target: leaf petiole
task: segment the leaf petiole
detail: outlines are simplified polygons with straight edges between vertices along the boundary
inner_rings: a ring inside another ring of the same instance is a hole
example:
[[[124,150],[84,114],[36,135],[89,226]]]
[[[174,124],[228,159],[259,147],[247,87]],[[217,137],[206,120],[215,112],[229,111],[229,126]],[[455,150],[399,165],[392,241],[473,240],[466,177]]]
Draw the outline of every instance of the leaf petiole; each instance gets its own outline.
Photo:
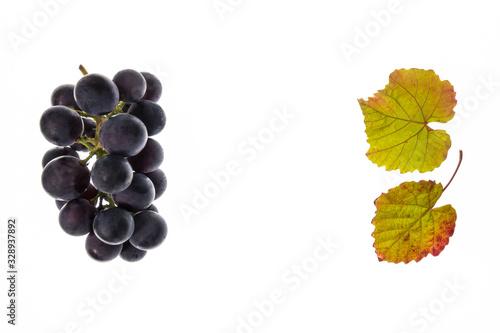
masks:
[[[443,192],[444,192],[453,180],[459,169],[462,162],[463,157],[463,153],[461,149],[459,152],[459,162],[455,171],[451,178],[445,187],[444,186]]]

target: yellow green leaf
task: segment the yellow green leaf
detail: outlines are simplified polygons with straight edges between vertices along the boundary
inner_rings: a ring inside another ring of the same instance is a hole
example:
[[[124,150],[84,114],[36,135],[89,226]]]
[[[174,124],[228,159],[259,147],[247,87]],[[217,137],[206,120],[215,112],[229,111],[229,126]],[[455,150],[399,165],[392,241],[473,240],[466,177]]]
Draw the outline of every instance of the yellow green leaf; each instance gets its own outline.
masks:
[[[430,181],[423,181],[417,182],[405,182],[383,194],[375,200],[376,215],[371,222],[376,228],[372,234],[375,239],[374,246],[379,260],[397,263],[401,262],[408,263],[413,260],[417,262],[429,254],[436,256],[440,254],[449,242],[449,238],[453,235],[457,216],[455,209],[450,205],[434,208],[443,191],[443,184]]]
[[[446,123],[453,118],[455,113],[453,109],[457,103],[453,86],[447,81],[441,81],[439,77],[433,70],[411,69],[401,69],[393,72],[389,77],[389,81],[384,90],[379,90],[372,98],[358,100],[365,118],[366,133],[370,147],[366,155],[371,161],[379,166],[385,166],[387,171],[399,169],[403,173],[416,171],[423,172],[431,171],[436,168],[446,159],[451,143],[449,135],[443,130],[433,130],[427,124],[434,122]]]

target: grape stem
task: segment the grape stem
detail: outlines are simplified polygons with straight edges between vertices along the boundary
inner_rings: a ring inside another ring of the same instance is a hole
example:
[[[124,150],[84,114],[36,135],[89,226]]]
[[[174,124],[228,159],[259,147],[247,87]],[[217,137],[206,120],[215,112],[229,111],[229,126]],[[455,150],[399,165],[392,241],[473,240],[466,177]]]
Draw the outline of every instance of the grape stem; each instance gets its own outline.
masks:
[[[85,146],[90,152],[88,156],[81,162],[85,164],[96,154],[98,158],[103,156],[107,154],[107,153],[102,147],[100,143],[100,129],[104,121],[107,119],[106,116],[97,116],[99,117],[94,117],[96,124],[95,137],[91,139],[84,136],[80,137],[77,141]],[[123,103],[121,102],[117,108],[118,109],[123,107]]]
[[[94,204],[95,205],[99,199],[100,199],[104,196],[106,195],[106,194],[100,191],[98,191],[98,193],[95,197],[90,200],[90,202]]]
[[[445,187],[444,186],[443,192],[444,192],[453,180],[459,169],[462,162],[463,157],[463,153],[461,149],[459,152],[459,161],[455,171],[451,178]]]
[[[80,64],[79,66],[79,70],[81,71],[84,76],[88,74],[88,72],[83,65]]]
[[[108,201],[110,207],[116,207],[116,205],[113,200],[110,194],[107,194],[105,197],[106,201]]]
[[[100,140],[99,136],[100,134],[100,130],[101,126],[104,121],[103,117],[99,117],[97,118],[96,119],[96,126],[94,142],[96,146],[100,144]]]
[[[93,149],[94,147],[87,142],[83,136],[77,140],[76,143],[79,143],[85,146],[89,151]]]
[[[106,116],[104,117],[107,119],[116,114],[120,113],[124,113],[123,110],[123,106],[124,108],[125,104],[124,102],[120,102],[114,110]]]
[[[101,150],[102,150],[102,147],[98,144],[92,150],[91,149],[89,154],[84,160],[80,161],[84,164],[87,164],[88,161]]]
[[[83,160],[81,162],[86,165],[91,158],[95,155],[97,151],[96,150],[92,150],[87,157]]]

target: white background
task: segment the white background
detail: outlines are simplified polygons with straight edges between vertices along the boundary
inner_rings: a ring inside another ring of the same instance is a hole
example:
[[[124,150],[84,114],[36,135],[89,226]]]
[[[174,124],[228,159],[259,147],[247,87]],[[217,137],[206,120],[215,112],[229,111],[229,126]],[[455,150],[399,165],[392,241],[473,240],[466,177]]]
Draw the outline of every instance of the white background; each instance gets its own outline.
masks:
[[[1,331],[36,332],[263,332],[446,332],[497,331],[500,270],[498,264],[500,226],[498,214],[498,135],[500,91],[499,7],[495,1],[402,1],[381,26],[372,15],[392,8],[389,0],[352,1],[224,0],[232,9],[220,15],[210,1],[67,1],[51,8],[52,16],[45,21],[42,7],[38,1],[0,1],[0,84],[2,124],[1,218],[19,217],[19,325],[13,328],[6,324],[7,283],[1,278]],[[110,263],[93,262],[84,251],[84,239],[68,236],[58,226],[58,209],[40,185],[41,157],[51,146],[39,132],[39,115],[50,106],[50,94],[58,84],[75,83],[81,76],[77,66],[81,63],[90,71],[111,77],[124,67],[154,73],[163,81],[164,93],[159,102],[168,116],[166,130],[156,137],[166,150],[163,168],[169,179],[168,192],[155,203],[169,225],[169,234],[164,244],[133,265],[118,259]],[[434,69],[439,76],[455,85],[458,103],[454,122],[431,126],[448,130],[453,143],[446,161],[435,172],[401,176],[377,167],[364,156],[368,146],[357,98],[367,98],[387,84],[390,73],[397,68]],[[456,178],[438,202],[438,206],[451,203],[459,213],[455,233],[442,254],[405,265],[378,262],[373,246],[374,198],[405,180],[432,179],[446,184],[457,165],[459,148],[464,151],[464,161]],[[193,205],[196,192],[211,183],[210,172],[219,172],[235,159],[241,171],[195,215],[183,218],[180,208]],[[285,109],[296,117],[252,158],[237,149],[270,126],[275,110]],[[339,246],[318,263],[313,257],[319,239],[335,241]],[[23,37],[23,26],[35,20],[40,27],[15,48],[8,38],[16,34]],[[272,293],[282,292],[281,303],[259,311],[254,302],[267,305]],[[347,58],[340,49],[344,42],[358,47],[358,52]],[[290,270],[305,263],[310,274],[299,277]],[[5,268],[5,222],[2,226],[2,264]],[[360,40],[359,30],[371,29],[369,40]],[[115,274],[129,276],[123,283]],[[460,285],[453,292],[449,284]]]

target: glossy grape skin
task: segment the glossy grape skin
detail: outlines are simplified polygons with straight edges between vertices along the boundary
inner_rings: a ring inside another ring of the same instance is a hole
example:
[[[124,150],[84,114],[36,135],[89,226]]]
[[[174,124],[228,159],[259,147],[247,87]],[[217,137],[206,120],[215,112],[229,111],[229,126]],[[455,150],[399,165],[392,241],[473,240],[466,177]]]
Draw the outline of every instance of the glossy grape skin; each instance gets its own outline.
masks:
[[[51,96],[51,103],[53,106],[60,105],[66,106],[77,110],[81,110],[80,109],[74,97],[74,91],[75,85],[71,84],[64,84],[57,87],[53,92]]]
[[[141,73],[145,79],[147,84],[146,92],[142,98],[142,100],[149,100],[155,102],[157,102],[160,98],[162,94],[162,85],[159,79],[154,75],[150,73],[146,72],[141,72]]]
[[[129,157],[127,159],[135,172],[146,173],[152,172],[158,169],[162,163],[164,158],[164,153],[163,149],[159,143],[155,140],[151,138],[148,138],[145,147],[137,155]]]
[[[118,245],[110,245],[103,242],[91,231],[86,238],[85,247],[87,252],[90,257],[97,261],[106,262],[114,259],[119,256],[123,246],[122,244]]]
[[[77,198],[66,203],[59,212],[59,223],[62,229],[68,234],[74,236],[81,236],[89,233],[92,229],[94,219],[98,212],[97,208],[85,199]]]
[[[96,129],[96,123],[94,119],[87,117],[82,117],[82,118],[84,125],[84,130],[83,135],[87,136],[89,138],[93,138],[95,137]]]
[[[135,116],[127,114],[118,114],[111,117],[102,124],[99,135],[101,144],[108,153],[114,153],[123,156],[133,156],[139,153],[144,147],[147,141],[147,130],[145,125]]]
[[[120,257],[124,260],[130,262],[136,262],[144,258],[147,253],[147,251],[142,250],[138,249],[132,245],[129,241],[128,241],[123,244],[122,252],[121,250]]]
[[[105,115],[113,111],[119,103],[119,92],[115,83],[108,78],[100,74],[87,74],[79,80],[75,86],[74,95],[76,101],[83,111],[92,116],[100,116]]]
[[[127,211],[121,208],[115,207],[111,207],[99,212],[95,217],[93,223],[93,230],[95,234],[99,239],[107,244],[114,245],[122,244],[130,238],[134,230],[134,220],[131,214]]]
[[[128,110],[128,113],[133,115],[139,118],[145,125],[148,131],[148,136],[153,136],[161,132],[164,128],[166,124],[166,116],[163,110],[160,105],[148,100],[143,100],[132,104]]]
[[[155,200],[156,200],[163,195],[162,194],[166,191],[167,185],[167,179],[165,173],[160,169],[158,169],[154,171],[149,173],[145,173],[146,176],[152,181],[155,188]]]
[[[66,106],[52,106],[43,113],[40,119],[40,129],[44,137],[51,143],[58,146],[67,146],[73,143],[82,135],[84,128],[83,121],[81,117],[77,112]]]
[[[98,190],[110,194],[114,194],[123,191],[131,184],[133,177],[133,170],[126,158],[115,154],[108,154],[98,159],[94,164],[91,173],[91,178],[93,183]]]
[[[71,156],[61,156],[54,159],[47,164],[43,170],[41,178],[43,187],[48,194],[54,198],[60,200],[70,200],[78,197],[83,194],[90,184],[90,172],[86,166],[80,163],[78,158]]]
[[[134,215],[135,229],[133,234],[129,240],[133,246],[139,249],[147,251],[157,247],[165,240],[168,231],[166,221],[157,213],[150,210],[144,210]]]
[[[69,147],[54,147],[50,149],[44,154],[44,155],[42,159],[42,167],[44,167],[52,160],[58,157],[63,156],[72,156],[78,158],[79,158],[79,156],[77,152],[73,149]]]
[[[112,194],[112,198],[116,205],[129,211],[133,212],[137,212],[141,210],[145,209],[151,205],[154,200],[155,193],[154,186],[150,179],[144,175],[140,173],[134,173],[132,182],[128,188],[123,191],[116,194]]]
[[[90,184],[83,194],[78,197],[78,198],[85,199],[89,201],[96,197],[98,193],[95,187],[91,184]],[[56,205],[59,210],[61,210],[61,208],[69,201],[55,200]]]
[[[146,91],[146,81],[142,74],[132,69],[124,69],[115,74],[113,81],[119,89],[120,99],[121,101],[129,103],[138,101],[143,97]]]
[[[90,184],[89,185],[83,194],[78,197],[80,198],[90,200],[91,200],[97,196],[98,192],[94,185]]]

